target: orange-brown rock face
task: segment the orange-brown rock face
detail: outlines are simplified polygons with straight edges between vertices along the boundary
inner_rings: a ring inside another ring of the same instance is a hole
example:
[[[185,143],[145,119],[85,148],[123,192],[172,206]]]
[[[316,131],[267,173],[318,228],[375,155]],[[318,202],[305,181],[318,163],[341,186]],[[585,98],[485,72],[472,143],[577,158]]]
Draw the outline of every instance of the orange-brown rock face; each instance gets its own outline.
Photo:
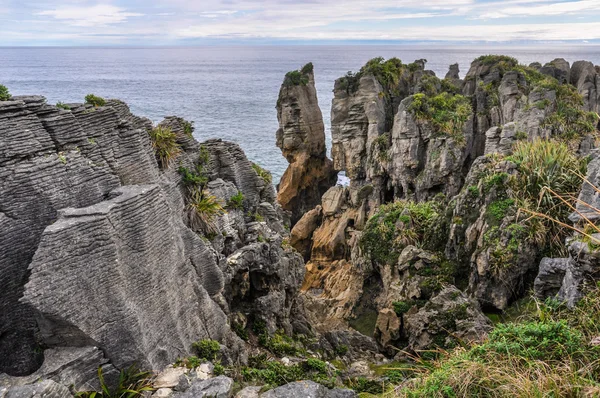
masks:
[[[281,87],[277,107],[279,124],[280,128],[277,132],[277,145],[290,164],[281,179],[278,190],[278,200],[282,207],[292,213],[291,219],[293,225],[301,218],[303,214],[317,206],[323,193],[330,187],[335,184],[336,175],[332,167],[332,162],[326,156],[325,137],[323,119],[318,103],[311,63],[300,70],[288,73]]]

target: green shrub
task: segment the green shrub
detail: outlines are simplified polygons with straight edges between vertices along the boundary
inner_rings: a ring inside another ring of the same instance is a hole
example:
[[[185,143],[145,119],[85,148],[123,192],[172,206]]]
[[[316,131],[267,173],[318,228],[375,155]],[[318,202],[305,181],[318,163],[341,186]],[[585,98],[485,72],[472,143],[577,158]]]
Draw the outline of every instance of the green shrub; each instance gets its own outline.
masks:
[[[301,86],[306,86],[309,82],[309,78],[308,74],[311,73],[313,68],[312,63],[308,63],[310,64],[305,65],[301,70],[291,71],[287,73],[284,79],[283,85],[284,87]]]
[[[240,191],[238,191],[238,193],[232,196],[229,200],[227,205],[229,208],[243,210],[244,194]]]
[[[220,352],[220,346],[219,342],[214,340],[208,339],[204,339],[199,341],[192,344],[193,349],[201,360],[214,361],[217,359],[217,356]]]
[[[499,200],[490,203],[487,209],[487,214],[489,217],[491,222],[494,223],[501,222],[507,214],[510,209],[514,207],[515,201],[512,199],[505,199]]]
[[[96,107],[103,106],[107,103],[106,102],[104,98],[97,96],[93,94],[87,94],[85,98],[85,102],[86,104],[90,104]]]
[[[461,95],[454,95],[444,92],[433,97],[429,97],[422,93],[413,95],[413,99],[408,108],[408,111],[413,112],[417,119],[430,122],[437,133],[448,135],[453,138],[459,143],[464,143],[464,137],[462,130],[472,113],[472,108],[470,99]]]
[[[215,364],[214,362],[214,367],[213,372],[214,376],[217,376],[224,375],[226,371],[226,369],[221,363],[217,362]]]
[[[252,163],[252,167],[259,177],[263,179],[267,184],[271,184],[272,182],[272,175],[266,170],[261,167],[257,164],[256,163]]]
[[[11,98],[11,94],[9,92],[8,88],[5,86],[0,84],[0,101],[7,101]]]
[[[148,372],[142,372],[132,366],[121,371],[119,377],[117,386],[112,389],[105,382],[102,366],[98,368],[98,379],[101,387],[101,391],[78,392],[75,397],[82,398],[136,398],[145,396],[146,392],[153,391],[151,380],[151,374]]]
[[[67,105],[61,102],[57,102],[56,105],[57,108],[66,110],[70,110],[70,107]]]
[[[393,203],[382,205],[375,214],[369,219],[360,239],[360,247],[365,252],[375,261],[381,264],[392,264],[396,262],[401,251],[408,245],[413,245],[423,248],[437,249],[445,237],[444,229],[446,224],[442,205],[435,201],[416,203],[409,201],[398,201]]]
[[[580,351],[584,342],[582,334],[578,331],[569,327],[565,321],[556,322],[535,322],[503,324],[498,324],[490,334],[487,342],[473,349],[471,353],[475,358],[487,355],[492,351],[504,355],[512,355],[528,359],[549,361],[554,360],[559,361]]]
[[[162,169],[167,168],[174,158],[182,152],[177,140],[176,134],[172,132],[169,128],[164,128],[159,126],[150,131],[150,136],[155,155]]]

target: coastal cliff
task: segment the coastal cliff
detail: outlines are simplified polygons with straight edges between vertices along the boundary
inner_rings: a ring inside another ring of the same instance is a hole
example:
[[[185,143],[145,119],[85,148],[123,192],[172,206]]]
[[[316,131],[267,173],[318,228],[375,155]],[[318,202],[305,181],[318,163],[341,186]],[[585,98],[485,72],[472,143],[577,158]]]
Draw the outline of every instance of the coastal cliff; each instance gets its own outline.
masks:
[[[525,66],[506,56],[481,56],[461,79],[459,65],[451,65],[443,80],[427,69],[425,59],[406,64],[397,59],[373,59],[357,72],[338,78],[333,89],[331,160],[327,156],[324,124],[318,102],[312,63],[285,75],[276,106],[279,127],[275,141],[289,164],[276,191],[269,172],[248,160],[239,145],[219,140],[195,141],[193,123],[172,115],[157,124],[132,114],[124,102],[88,96],[85,103],[49,105],[41,96],[5,96],[0,105],[0,397],[68,397],[119,396],[118,391],[133,390],[133,396],[176,397],[354,397],[359,393],[390,393],[394,396],[479,396],[481,385],[500,396],[509,396],[521,381],[507,377],[516,372],[532,383],[527,391],[559,391],[558,396],[595,396],[600,327],[585,320],[599,313],[600,238],[599,215],[600,158],[597,149],[600,103],[600,68],[582,60],[571,65],[563,59]],[[501,324],[515,312],[529,322]],[[529,290],[533,289],[536,311],[527,310]],[[572,386],[549,384],[567,374]],[[347,186],[335,184],[341,171],[351,180]]]

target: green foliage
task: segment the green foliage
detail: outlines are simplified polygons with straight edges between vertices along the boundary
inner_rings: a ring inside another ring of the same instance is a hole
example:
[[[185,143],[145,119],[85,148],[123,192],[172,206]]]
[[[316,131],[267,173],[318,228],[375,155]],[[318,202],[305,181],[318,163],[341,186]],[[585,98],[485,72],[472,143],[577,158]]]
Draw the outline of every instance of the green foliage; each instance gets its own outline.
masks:
[[[266,170],[261,167],[257,164],[256,163],[252,163],[252,167],[259,177],[263,179],[267,184],[271,184],[272,182],[272,175]]]
[[[206,193],[197,188],[193,188],[189,190],[187,207],[191,226],[193,229],[202,231],[206,233],[212,232],[217,233],[216,227],[214,224],[214,218],[224,214],[225,211],[220,200],[214,196]]]
[[[347,345],[342,344],[335,346],[335,354],[338,356],[342,357],[346,355],[348,353],[349,349]]]
[[[287,73],[284,79],[283,85],[284,87],[301,86],[306,86],[309,82],[309,74],[312,74],[314,68],[312,63],[305,64],[300,70],[292,71]]]
[[[290,356],[305,355],[306,351],[302,343],[296,341],[291,337],[285,334],[283,330],[277,331],[272,337],[266,332],[259,335],[259,343],[275,355],[280,357],[285,356]]]
[[[347,92],[347,94],[352,94],[358,91],[360,83],[360,80],[362,76],[359,72],[355,74],[350,71],[348,71],[346,75],[338,80],[338,88]]]
[[[237,323],[232,323],[232,328],[234,331],[242,340],[247,341],[249,340],[249,335],[247,330],[241,324]]]
[[[417,359],[413,382],[397,387],[394,397],[431,397],[436,398],[459,397],[523,397],[569,397],[600,396],[600,348],[590,345],[591,340],[600,334],[600,288],[596,286],[591,289],[573,310],[553,300],[537,304],[538,311],[520,316],[520,322],[496,325],[489,335],[488,340],[470,347],[460,347],[448,352],[441,352],[438,360],[433,363]],[[394,383],[403,383],[400,378]]]
[[[389,161],[389,150],[391,146],[391,142],[390,133],[384,133],[375,139],[372,144],[372,151],[377,154],[375,156],[381,161]]]
[[[439,248],[443,241],[445,233],[444,229],[446,224],[442,204],[436,201],[417,203],[409,201],[397,201],[380,207],[375,215],[369,219],[361,237],[360,244],[361,249],[370,255],[371,259],[381,264],[392,264],[396,262],[401,251],[408,245],[415,245],[422,248]]]
[[[488,341],[472,350],[471,355],[476,358],[487,355],[492,351],[499,354],[519,356],[526,359],[543,360],[561,360],[580,351],[583,343],[583,337],[580,332],[569,327],[565,321],[556,322],[530,322],[519,324],[515,323],[509,324],[498,324],[488,337]]]
[[[364,377],[357,377],[359,378],[352,379],[347,382],[347,387],[348,387],[358,393],[378,394],[382,394],[384,391],[384,383],[380,381],[376,380],[368,379]]]
[[[445,134],[453,138],[459,143],[464,143],[464,137],[462,130],[472,113],[472,108],[470,99],[461,95],[454,95],[444,92],[431,98],[423,93],[415,94],[411,103],[408,108],[408,111],[413,112],[417,119],[427,121],[431,123],[437,133],[441,134]]]
[[[199,341],[192,344],[192,348],[196,353],[198,357],[202,360],[215,361],[220,351],[220,346],[219,342],[214,340],[208,339],[204,339]]]
[[[361,76],[368,75],[374,76],[384,89],[388,92],[393,94],[397,93],[400,80],[406,69],[406,64],[405,66],[399,58],[391,58],[385,61],[383,57],[378,57],[370,60],[362,67],[359,73]]]
[[[57,102],[56,105],[57,108],[66,110],[70,110],[70,107],[67,105],[61,102]]]
[[[77,398],[136,398],[145,396],[145,392],[152,391],[150,373],[148,372],[142,372],[133,366],[121,371],[119,377],[117,386],[112,389],[108,386],[104,378],[102,367],[98,367],[98,379],[101,387],[101,391],[78,392],[76,395]]]
[[[191,138],[192,136],[193,138],[194,125],[193,127],[194,122],[192,120],[191,122],[189,121],[183,120],[182,125],[183,123],[183,129],[185,134]]]
[[[8,101],[11,97],[11,95],[7,87],[3,85],[0,84],[0,101]]]
[[[215,364],[214,362],[214,367],[213,372],[214,376],[217,376],[224,375],[226,371],[226,369],[220,362],[216,362]]]
[[[189,187],[194,186],[205,186],[208,181],[208,177],[204,173],[202,167],[198,168],[194,171],[187,168],[183,166],[179,166],[178,171],[182,177],[182,181],[184,185]]]
[[[314,69],[312,62],[309,62],[301,68],[300,73],[304,75],[313,73]]]
[[[244,196],[242,192],[238,190],[238,193],[232,196],[229,200],[227,205],[229,208],[243,210],[243,206]]]
[[[248,383],[253,383],[266,384],[268,388],[273,388],[278,386],[296,381],[305,380],[311,380],[331,388],[335,387],[335,372],[325,363],[317,359],[311,358],[299,363],[287,366],[277,361],[268,361],[265,357],[261,356],[259,357],[252,357],[248,360],[250,366],[242,368],[240,374],[242,381]]]
[[[513,208],[515,203],[514,199],[504,199],[502,200],[498,200],[491,203],[489,205],[487,208],[487,213],[488,217],[492,223],[497,222],[501,222],[506,216],[509,209]]]
[[[568,216],[572,211],[570,207],[559,199],[552,192],[567,197],[575,196],[581,186],[582,181],[579,175],[585,175],[587,167],[588,159],[579,157],[564,143],[553,140],[538,140],[531,142],[521,141],[516,143],[512,155],[508,159],[517,165],[519,172],[516,176],[510,178],[509,183],[512,192],[511,196],[521,208],[545,214],[555,220],[566,221]],[[539,238],[540,243],[551,243],[550,250],[555,253],[559,252],[564,245],[564,239],[570,232],[561,226],[545,219],[540,221],[545,231],[541,231]]]
[[[181,153],[181,149],[177,141],[176,134],[172,132],[169,128],[164,128],[159,126],[150,131],[150,137],[155,154],[160,166],[164,169],[168,168],[173,159]]]
[[[174,367],[185,367],[189,369],[194,369],[198,367],[202,362],[202,360],[196,356],[189,356],[191,357],[183,358],[178,358],[174,364]]]
[[[433,75],[423,75],[419,83],[420,88],[419,92],[424,94],[427,96],[433,96],[437,95],[442,86],[442,83],[440,79]],[[455,93],[456,90],[453,88],[448,92]]]
[[[484,65],[488,65],[503,64],[514,67],[518,66],[518,60],[512,57],[501,55],[484,55],[475,59],[475,61],[480,63]]]
[[[409,300],[407,301],[397,301],[392,303],[392,306],[396,314],[399,316],[403,315],[415,306],[420,306],[418,307],[424,306],[425,302],[421,300]]]
[[[85,102],[86,104],[90,104],[96,107],[103,106],[104,106],[106,102],[104,98],[97,96],[93,94],[87,94],[85,98]]]

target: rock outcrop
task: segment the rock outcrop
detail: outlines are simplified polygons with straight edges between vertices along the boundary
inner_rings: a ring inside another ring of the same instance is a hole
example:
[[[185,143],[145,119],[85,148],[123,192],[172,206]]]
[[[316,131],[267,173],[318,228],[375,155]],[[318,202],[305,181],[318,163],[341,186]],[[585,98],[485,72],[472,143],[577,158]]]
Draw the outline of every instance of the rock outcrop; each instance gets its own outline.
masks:
[[[424,59],[407,65],[396,59],[369,61],[357,74],[350,74],[336,81],[332,106],[332,158],[335,171],[344,173],[351,180],[348,187],[332,187],[322,196],[319,208],[307,213],[292,233],[292,240],[307,262],[302,294],[312,324],[320,331],[347,330],[350,325],[377,339],[380,349],[391,355],[398,348],[421,349],[433,345],[444,346],[449,342],[421,337],[432,332],[409,324],[407,310],[414,307],[413,315],[424,309],[446,287],[469,303],[469,321],[452,324],[453,332],[477,339],[484,335],[490,326],[481,313],[482,309],[504,310],[532,286],[544,249],[544,239],[529,232],[518,207],[513,186],[509,182],[527,173],[512,156],[516,143],[550,139],[567,141],[571,152],[583,157],[591,153],[598,124],[598,70],[590,63],[578,62],[572,66],[561,58],[544,65],[521,66],[515,59],[502,56],[483,56],[473,62],[464,79],[460,78],[458,65],[452,65],[444,80],[426,69]],[[560,290],[550,270],[542,291]],[[564,280],[580,280],[574,267],[566,267]],[[590,187],[583,189],[592,204],[598,201],[596,192]],[[435,329],[436,315],[422,321]],[[574,115],[573,123],[564,123],[564,112]],[[578,205],[579,212],[595,213]],[[399,313],[393,310],[394,305],[403,310]],[[591,173],[598,172],[591,162]]]
[[[130,364],[156,371],[191,352],[193,342],[206,338],[221,341],[224,362],[245,361],[246,348],[229,324],[240,318],[263,319],[271,332],[281,328],[291,333],[297,293],[304,276],[303,256],[282,245],[286,233],[284,213],[276,201],[275,188],[256,171],[237,145],[213,139],[200,145],[192,136],[191,124],[177,117],[169,117],[158,126],[170,134],[170,160],[155,156],[151,121],[132,115],[124,102],[109,99],[103,107],[71,103],[63,110],[46,104],[43,97],[16,97],[0,103],[0,268],[0,368],[2,384],[12,386],[8,394],[35,387],[49,396],[65,386],[78,390],[98,388],[96,372],[100,366],[108,380]],[[202,200],[212,203],[213,213],[198,213],[193,206]],[[28,385],[40,379],[50,380],[34,387]],[[204,225],[193,222],[196,217],[203,217]]]
[[[280,128],[277,132],[277,145],[281,150],[283,155],[290,164],[280,180],[278,194],[278,200],[283,208],[291,213],[292,226],[307,212],[320,203],[320,198],[337,180],[337,174],[333,170],[331,160],[326,157],[325,134],[322,114],[318,105],[313,68],[313,64],[307,64],[301,70],[288,73],[281,87],[277,104],[277,114]]]

